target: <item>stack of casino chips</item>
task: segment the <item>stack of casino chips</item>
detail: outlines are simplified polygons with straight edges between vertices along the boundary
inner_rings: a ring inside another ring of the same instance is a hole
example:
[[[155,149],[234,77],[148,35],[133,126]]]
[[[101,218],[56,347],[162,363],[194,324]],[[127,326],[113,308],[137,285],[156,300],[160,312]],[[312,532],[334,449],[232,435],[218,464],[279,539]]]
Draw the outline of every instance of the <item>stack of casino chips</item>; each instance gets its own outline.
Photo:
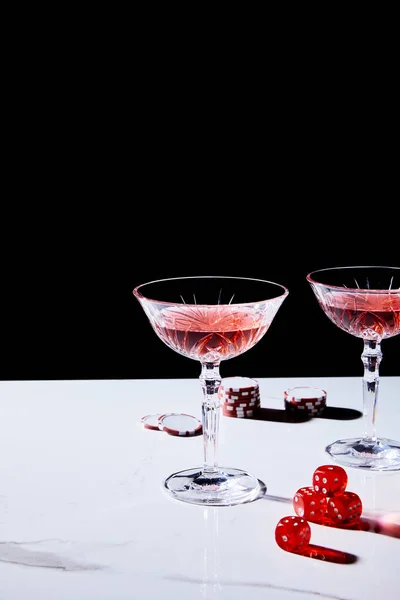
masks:
[[[260,396],[259,385],[256,380],[246,377],[236,376],[222,379],[218,394],[219,396],[222,414],[227,417],[246,418],[251,418],[255,416],[260,406]]]
[[[306,386],[301,386],[288,389],[284,393],[284,399],[285,409],[291,413],[294,413],[306,415],[310,417],[318,417],[324,412],[327,401],[327,394],[325,390]]]

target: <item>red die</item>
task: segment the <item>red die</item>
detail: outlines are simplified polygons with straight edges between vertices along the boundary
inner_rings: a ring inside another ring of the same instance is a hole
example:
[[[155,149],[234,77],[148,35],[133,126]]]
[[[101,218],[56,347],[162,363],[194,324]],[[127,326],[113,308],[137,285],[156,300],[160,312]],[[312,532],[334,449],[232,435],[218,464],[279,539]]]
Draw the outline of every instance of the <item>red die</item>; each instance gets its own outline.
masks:
[[[293,552],[301,552],[305,550],[309,544],[311,536],[311,530],[308,522],[304,519],[298,516],[287,516],[280,519],[275,530],[275,539],[279,547],[286,551]]]
[[[362,503],[360,498],[355,492],[345,492],[339,496],[330,497],[327,501],[327,514],[332,524],[338,526],[347,527],[358,523],[362,513]]]
[[[322,524],[326,520],[327,502],[327,497],[320,493],[315,491],[311,485],[310,487],[302,487],[296,492],[293,498],[293,506],[297,515],[313,522]]]
[[[342,494],[346,489],[348,478],[346,471],[342,467],[335,465],[324,465],[319,467],[314,471],[313,478],[313,487],[315,491],[329,497]]]

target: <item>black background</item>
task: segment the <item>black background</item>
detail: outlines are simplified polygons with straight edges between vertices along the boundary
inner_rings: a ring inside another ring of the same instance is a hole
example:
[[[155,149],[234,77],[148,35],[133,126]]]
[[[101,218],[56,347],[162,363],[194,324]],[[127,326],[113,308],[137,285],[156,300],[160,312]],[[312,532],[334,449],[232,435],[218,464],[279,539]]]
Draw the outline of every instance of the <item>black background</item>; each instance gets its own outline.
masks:
[[[54,213],[50,219],[46,211],[33,206],[29,218],[25,210],[24,231],[14,228],[3,269],[0,379],[123,379],[199,377],[199,365],[167,348],[155,334],[132,291],[136,285],[158,278],[193,275],[234,275],[268,279],[285,285],[290,291],[265,337],[250,351],[221,365],[221,376],[282,377],[344,376],[362,375],[362,341],[336,328],[322,312],[306,280],[306,273],[318,268],[356,264],[400,264],[393,259],[398,243],[370,244],[352,227],[344,229],[340,220],[332,223],[328,214],[317,216],[314,208],[300,201],[295,212],[284,198],[281,207],[275,207],[266,189],[256,198],[251,191],[244,189],[233,201],[190,194],[179,203],[169,193],[161,204],[148,198],[118,207],[111,200],[86,212],[75,205],[73,211]],[[400,336],[382,342],[381,375],[400,375],[400,340]]]
[[[312,43],[288,48],[284,55],[267,54],[255,38],[245,47],[232,37],[228,52],[216,34],[214,47],[205,47],[204,40],[190,44],[190,30],[176,38],[157,38],[164,25],[151,19],[146,39],[116,35],[112,40],[84,27],[72,44],[55,28],[50,44],[47,36],[15,56],[6,95],[0,242],[0,379],[113,379],[199,377],[199,364],[174,353],[157,338],[132,292],[135,285],[158,278],[193,275],[234,275],[273,280],[288,287],[289,293],[265,337],[249,352],[223,364],[220,373],[262,377],[361,376],[362,342],[335,327],[318,307],[305,275],[318,268],[351,265],[400,265],[399,235],[398,160],[392,149],[398,110],[394,78],[381,72],[387,60],[361,61],[357,50],[339,55],[336,43],[320,54]],[[384,340],[381,375],[400,375],[400,338]],[[371,68],[380,81],[371,85]]]

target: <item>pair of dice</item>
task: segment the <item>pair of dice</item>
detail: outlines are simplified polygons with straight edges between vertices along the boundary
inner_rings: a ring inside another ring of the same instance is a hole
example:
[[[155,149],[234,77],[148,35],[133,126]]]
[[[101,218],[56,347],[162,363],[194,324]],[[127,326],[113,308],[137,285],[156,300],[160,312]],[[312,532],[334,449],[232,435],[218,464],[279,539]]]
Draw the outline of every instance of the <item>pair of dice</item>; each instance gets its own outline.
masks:
[[[276,542],[282,549],[293,552],[301,552],[307,549],[311,536],[309,521],[323,525],[344,528],[352,527],[359,522],[362,512],[362,501],[356,493],[346,490],[348,479],[347,473],[342,467],[335,465],[323,465],[314,470],[311,486],[302,487],[296,492],[293,498],[293,506],[296,516],[287,516],[282,518],[276,526],[275,535]]]

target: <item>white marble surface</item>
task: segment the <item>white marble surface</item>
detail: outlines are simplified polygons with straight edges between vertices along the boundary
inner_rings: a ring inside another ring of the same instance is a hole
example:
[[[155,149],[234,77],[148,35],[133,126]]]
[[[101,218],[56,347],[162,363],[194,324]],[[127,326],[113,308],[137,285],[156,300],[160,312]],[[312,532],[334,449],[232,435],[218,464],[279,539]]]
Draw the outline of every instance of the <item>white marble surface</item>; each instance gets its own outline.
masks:
[[[332,462],[324,450],[326,444],[340,437],[351,437],[362,432],[362,419],[344,420],[315,418],[305,424],[221,417],[219,455],[221,465],[245,468],[267,484],[266,497],[240,506],[212,508],[186,504],[168,497],[162,488],[162,479],[173,472],[203,464],[203,437],[181,438],[143,428],[139,419],[146,414],[181,411],[201,418],[201,390],[198,380],[0,382],[0,600],[153,600],[163,598],[230,600],[400,600],[399,554],[400,534],[342,530],[311,524],[313,544],[354,555],[353,564],[337,564],[286,553],[277,546],[273,535],[280,517],[294,514],[291,500],[297,489],[310,484],[315,467]],[[363,517],[373,525],[382,519],[400,520],[400,471],[380,473],[348,469],[348,489],[359,494],[363,502]],[[259,379],[262,407],[283,410],[283,390],[294,385],[316,385],[327,390],[329,407],[362,409],[361,378],[293,378],[289,379]],[[400,437],[400,377],[382,377],[377,418],[378,433],[395,439]]]

